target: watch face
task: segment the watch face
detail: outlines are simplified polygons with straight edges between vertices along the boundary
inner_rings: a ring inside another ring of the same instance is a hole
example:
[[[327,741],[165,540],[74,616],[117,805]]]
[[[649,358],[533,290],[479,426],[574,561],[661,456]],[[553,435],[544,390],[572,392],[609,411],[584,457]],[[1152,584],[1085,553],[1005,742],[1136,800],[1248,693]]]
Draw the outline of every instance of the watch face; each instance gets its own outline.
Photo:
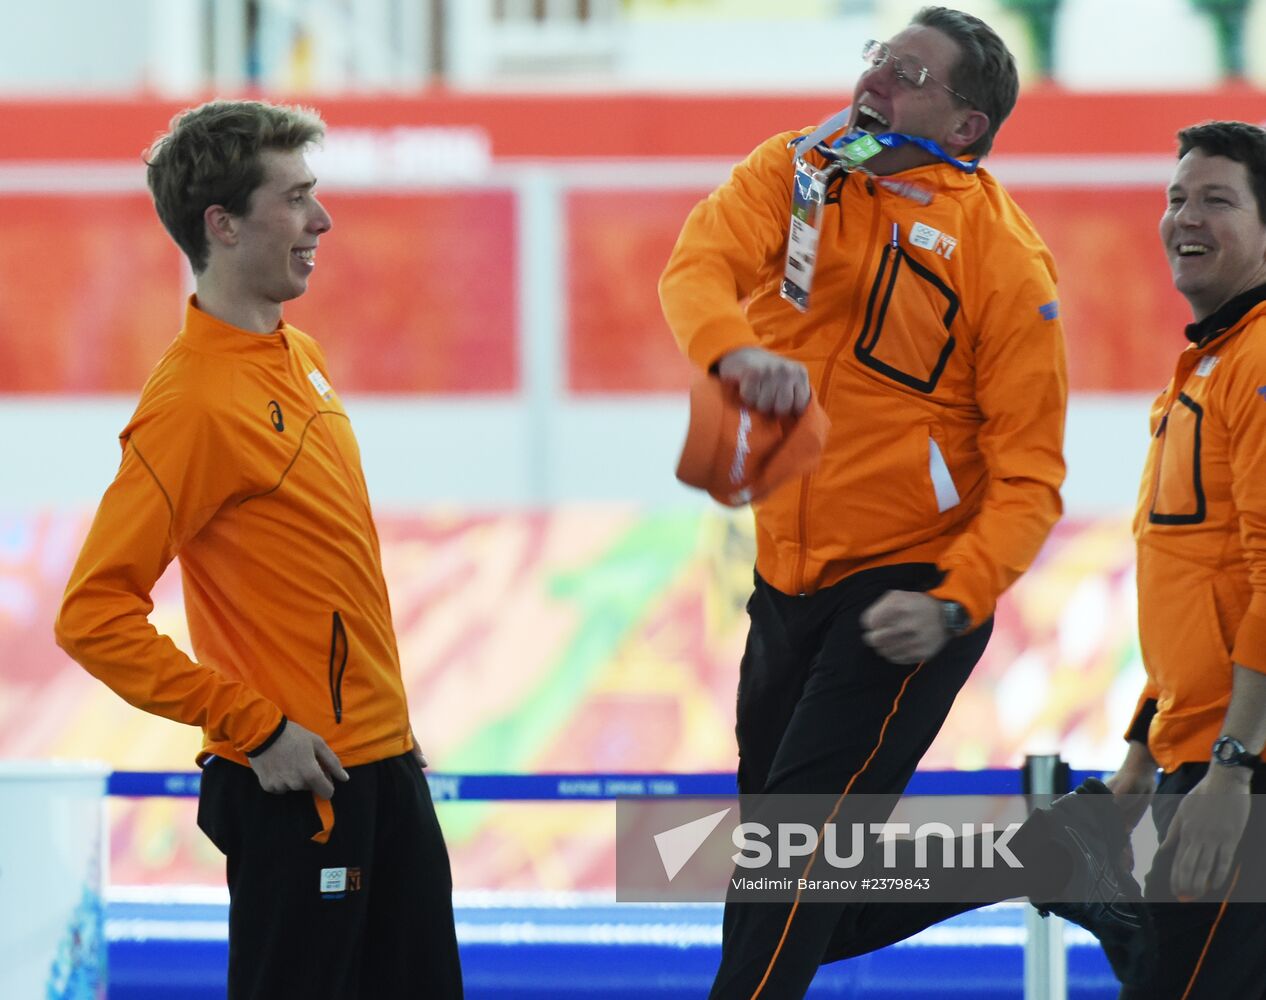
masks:
[[[969,626],[969,619],[965,608],[957,602],[947,600],[943,605],[943,618],[946,628],[952,633],[956,634],[961,632]]]
[[[1252,762],[1252,755],[1248,754],[1245,747],[1237,740],[1232,737],[1220,737],[1215,742],[1213,748],[1213,756],[1219,762],[1225,764],[1235,764]]]

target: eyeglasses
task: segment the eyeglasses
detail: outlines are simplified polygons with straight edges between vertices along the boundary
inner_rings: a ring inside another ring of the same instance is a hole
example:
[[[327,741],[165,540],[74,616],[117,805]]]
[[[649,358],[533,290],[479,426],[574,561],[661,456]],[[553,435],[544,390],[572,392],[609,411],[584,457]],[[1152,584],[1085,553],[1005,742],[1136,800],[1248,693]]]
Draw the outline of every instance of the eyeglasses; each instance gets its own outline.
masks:
[[[927,81],[932,81],[952,95],[967,104],[972,105],[972,101],[932,76],[924,65],[909,57],[903,60],[894,55],[887,44],[872,39],[865,42],[862,51],[862,59],[873,68],[879,68],[890,63],[897,79],[915,88],[922,88]]]

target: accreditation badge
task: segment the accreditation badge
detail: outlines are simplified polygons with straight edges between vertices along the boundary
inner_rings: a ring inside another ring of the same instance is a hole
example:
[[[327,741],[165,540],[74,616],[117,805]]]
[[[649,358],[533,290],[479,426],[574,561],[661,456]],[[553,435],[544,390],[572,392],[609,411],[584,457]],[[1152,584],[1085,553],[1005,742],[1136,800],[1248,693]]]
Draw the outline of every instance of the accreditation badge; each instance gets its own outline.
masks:
[[[796,168],[784,276],[780,290],[781,296],[803,313],[808,310],[818,247],[821,221],[831,174],[813,167],[797,155],[794,161]],[[839,145],[832,147],[835,160],[834,170],[856,168],[884,148],[874,136],[856,131]]]
[[[797,158],[784,278],[781,287],[781,295],[802,313],[807,310],[811,291],[819,237],[819,227],[829,180],[824,173]]]

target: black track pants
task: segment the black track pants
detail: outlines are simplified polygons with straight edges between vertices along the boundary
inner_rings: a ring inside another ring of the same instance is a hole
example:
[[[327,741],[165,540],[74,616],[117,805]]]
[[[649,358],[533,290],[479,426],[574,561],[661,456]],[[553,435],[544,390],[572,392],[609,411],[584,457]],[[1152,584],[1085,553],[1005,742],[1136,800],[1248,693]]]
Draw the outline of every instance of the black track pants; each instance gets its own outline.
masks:
[[[231,1000],[456,1000],[463,995],[451,900],[452,882],[447,853],[423,772],[410,753],[348,770],[350,781],[337,784],[333,800],[335,823],[327,845],[316,844],[309,838],[322,827],[310,792],[264,793],[252,769],[215,757],[204,768],[197,823],[226,856],[230,904],[228,996]]]
[[[810,596],[788,597],[759,579],[748,607],[751,623],[741,670],[737,710],[740,791],[745,794],[784,793],[842,794],[851,781],[850,795],[900,794],[944,722],[956,696],[983,653],[992,628],[992,618],[967,635],[951,640],[936,657],[920,665],[897,665],[883,659],[861,640],[860,614],[888,590],[924,591],[938,584],[939,572],[932,565],[910,564],[865,571]],[[750,1000],[759,987],[762,1000],[802,998],[821,962],[882,947],[978,903],[802,904],[793,914],[791,904],[730,902],[726,904],[721,964],[711,995],[716,1000]]]
[[[1175,850],[1160,850],[1147,877],[1145,891],[1157,932],[1157,961],[1151,981],[1139,987],[1122,989],[1121,1000],[1260,1000],[1266,997],[1266,902],[1234,902],[1236,896],[1224,889],[1213,893],[1208,901],[1174,902],[1169,883]],[[1262,844],[1266,843],[1266,817],[1261,802],[1266,793],[1266,768],[1258,768],[1252,783],[1254,805],[1233,867],[1241,893],[1262,899],[1261,887],[1266,884],[1266,862]],[[1182,798],[1206,774],[1209,764],[1192,762],[1162,776],[1152,812],[1160,841],[1164,840]]]

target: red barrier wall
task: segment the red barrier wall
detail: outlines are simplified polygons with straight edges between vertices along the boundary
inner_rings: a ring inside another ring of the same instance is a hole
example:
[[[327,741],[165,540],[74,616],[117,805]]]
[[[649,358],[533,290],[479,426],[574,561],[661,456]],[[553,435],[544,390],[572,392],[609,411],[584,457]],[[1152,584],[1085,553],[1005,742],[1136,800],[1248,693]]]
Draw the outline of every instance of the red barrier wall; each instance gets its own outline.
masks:
[[[465,199],[455,190],[423,192],[329,192],[324,196],[336,219],[308,295],[288,309],[288,318],[321,338],[344,391],[512,393],[520,384],[515,205],[512,191],[494,191]],[[161,231],[143,194],[0,194],[0,392],[135,392],[178,326],[183,292],[179,256]],[[1012,191],[1040,228],[1058,261],[1073,388],[1080,391],[1153,391],[1165,382],[1188,312],[1171,288],[1155,227],[1164,204],[1159,185],[1116,187],[1026,187],[1013,183]],[[772,131],[817,121],[842,101],[834,95],[768,97],[428,95],[414,99],[321,101],[331,126],[459,125],[485,130],[495,157],[738,157]],[[706,190],[571,190],[565,200],[567,386],[578,393],[680,391],[688,374],[660,315],[654,285],[687,211]],[[1072,95],[1048,89],[1026,93],[998,143],[998,155],[1085,156],[1170,153],[1176,127],[1211,116],[1256,118],[1266,106],[1261,94],[1241,88],[1196,95]],[[0,103],[0,172],[21,162],[131,163],[179,106],[167,102]]]
[[[742,155],[768,134],[819,122],[851,101],[851,93],[780,95],[585,94],[581,95],[459,94],[431,91],[413,97],[299,98],[298,102],[317,104],[330,126],[476,126],[487,131],[496,157],[705,157]],[[1165,94],[1071,93],[1046,85],[1026,90],[999,136],[995,152],[1008,155],[1172,153],[1177,128],[1214,117],[1262,121],[1266,105],[1262,92],[1241,85],[1212,91]],[[0,160],[134,160],[176,112],[197,101],[81,101],[0,102]]]
[[[517,259],[513,195],[495,191],[470,200],[451,194],[394,195],[337,193],[322,197],[334,220],[334,229],[321,242],[318,267],[307,294],[286,307],[286,319],[320,339],[339,384],[352,391],[409,392],[511,392],[519,382],[516,305]]]
[[[157,220],[147,194],[131,194],[107,197],[0,196],[0,392],[92,392],[114,390],[136,391],[180,325],[181,261]]]

